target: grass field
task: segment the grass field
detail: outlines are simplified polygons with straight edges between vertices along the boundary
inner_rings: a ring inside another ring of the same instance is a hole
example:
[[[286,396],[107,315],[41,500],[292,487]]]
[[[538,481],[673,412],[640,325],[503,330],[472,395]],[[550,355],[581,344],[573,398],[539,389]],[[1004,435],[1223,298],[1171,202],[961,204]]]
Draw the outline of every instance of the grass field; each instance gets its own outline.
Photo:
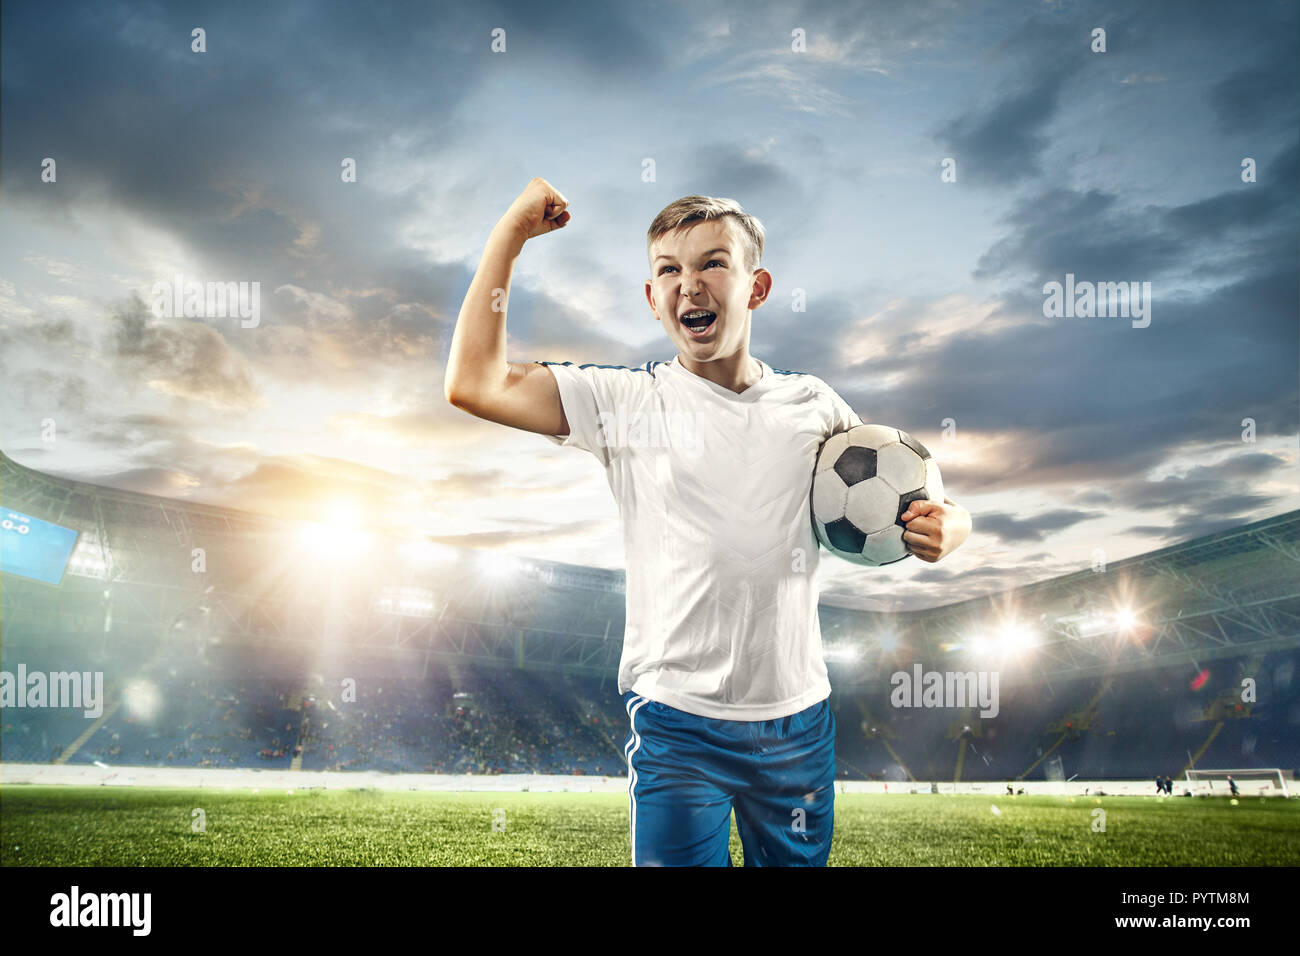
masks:
[[[369,790],[323,791],[88,788],[11,785],[0,790],[0,864],[84,866],[348,866],[352,865],[629,866],[628,798],[622,793],[452,793]],[[1300,802],[1247,797],[1234,806],[1226,799],[1088,798],[838,794],[831,866],[1231,866],[1300,864]],[[731,853],[736,866],[744,859],[733,819]],[[193,831],[194,810],[201,808],[206,832]],[[1104,809],[1105,832],[1094,831],[1095,809]]]

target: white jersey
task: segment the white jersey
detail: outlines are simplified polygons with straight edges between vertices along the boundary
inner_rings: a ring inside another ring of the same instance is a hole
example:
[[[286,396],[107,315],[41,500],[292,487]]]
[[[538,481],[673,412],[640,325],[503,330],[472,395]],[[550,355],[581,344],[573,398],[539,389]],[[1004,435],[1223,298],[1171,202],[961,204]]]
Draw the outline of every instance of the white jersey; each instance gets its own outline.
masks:
[[[825,699],[831,690],[822,651],[815,576],[820,554],[810,518],[810,495],[816,455],[824,439],[862,421],[828,385],[814,375],[774,370],[760,360],[762,378],[742,392],[734,392],[688,371],[678,358],[637,368],[545,362],[556,378],[570,433],[549,440],[590,451],[604,466],[622,518],[626,557],[626,624],[617,688],[708,718],[756,721],[789,716]]]

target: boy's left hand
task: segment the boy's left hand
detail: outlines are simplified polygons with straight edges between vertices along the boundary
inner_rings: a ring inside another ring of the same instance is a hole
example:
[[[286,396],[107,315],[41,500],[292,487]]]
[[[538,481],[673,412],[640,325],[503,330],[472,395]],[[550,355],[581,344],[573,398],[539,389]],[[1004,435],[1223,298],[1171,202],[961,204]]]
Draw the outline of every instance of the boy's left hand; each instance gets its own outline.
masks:
[[[946,497],[943,503],[932,500],[920,500],[911,502],[900,518],[906,525],[903,535],[904,541],[912,553],[923,561],[934,563],[951,553],[965,541],[971,530],[971,519],[968,511]]]

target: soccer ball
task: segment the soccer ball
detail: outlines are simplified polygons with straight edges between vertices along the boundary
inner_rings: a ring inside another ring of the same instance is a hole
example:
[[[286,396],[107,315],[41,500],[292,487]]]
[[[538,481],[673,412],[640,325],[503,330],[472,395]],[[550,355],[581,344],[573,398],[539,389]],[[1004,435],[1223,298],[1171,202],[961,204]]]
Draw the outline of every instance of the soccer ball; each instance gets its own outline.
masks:
[[[867,423],[829,437],[818,452],[811,495],[811,512],[816,537],[829,551],[853,563],[877,567],[901,561],[911,554],[902,536],[906,524],[899,519],[912,500],[945,500],[940,472],[930,452],[921,443],[900,429]]]

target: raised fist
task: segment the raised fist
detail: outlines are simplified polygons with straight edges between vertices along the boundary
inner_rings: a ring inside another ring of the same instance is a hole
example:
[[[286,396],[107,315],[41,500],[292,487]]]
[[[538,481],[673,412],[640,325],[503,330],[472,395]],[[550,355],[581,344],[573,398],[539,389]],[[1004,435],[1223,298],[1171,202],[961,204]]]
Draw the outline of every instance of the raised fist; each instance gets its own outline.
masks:
[[[522,241],[551,232],[564,226],[571,217],[567,209],[568,201],[556,188],[540,177],[535,177],[513,203],[501,220],[502,224],[515,231]]]

